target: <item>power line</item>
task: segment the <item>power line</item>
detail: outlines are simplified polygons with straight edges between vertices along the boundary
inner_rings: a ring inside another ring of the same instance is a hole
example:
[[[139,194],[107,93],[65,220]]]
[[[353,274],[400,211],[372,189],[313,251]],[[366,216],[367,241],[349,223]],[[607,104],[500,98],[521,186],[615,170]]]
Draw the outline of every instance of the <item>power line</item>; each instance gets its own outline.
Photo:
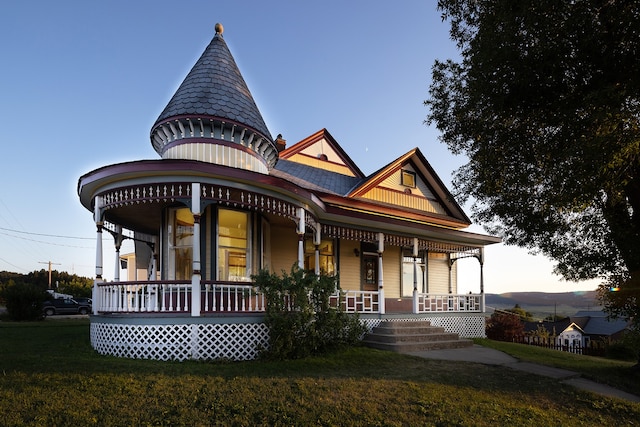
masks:
[[[88,240],[92,240],[96,238],[86,237],[65,236],[61,235],[53,235],[49,234],[37,233],[22,231],[0,227],[0,231],[1,230],[17,233],[32,235],[47,237],[60,238],[71,239]]]
[[[2,258],[0,258],[0,262],[1,261],[19,270],[26,271],[24,272],[28,271],[28,270],[21,267],[17,266],[6,260]]]
[[[67,247],[85,249],[91,249],[91,247],[85,247],[81,246],[69,245],[62,244],[31,239],[25,237],[17,236],[11,234],[0,232],[1,235],[5,235],[11,237],[28,241],[56,246]],[[29,234],[35,234],[33,233],[26,233]],[[55,237],[53,236],[48,236],[51,237]],[[0,229],[4,229],[2,228],[0,227]]]

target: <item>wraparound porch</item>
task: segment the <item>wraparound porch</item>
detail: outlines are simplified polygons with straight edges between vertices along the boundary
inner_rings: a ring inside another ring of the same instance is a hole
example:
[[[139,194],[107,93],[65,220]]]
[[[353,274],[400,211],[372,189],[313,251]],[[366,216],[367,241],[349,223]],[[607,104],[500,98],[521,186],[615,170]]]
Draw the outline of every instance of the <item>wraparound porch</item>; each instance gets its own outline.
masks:
[[[199,283],[199,291],[194,294],[192,283],[184,281],[125,282],[97,283],[94,289],[94,313],[91,317],[91,345],[101,354],[123,357],[162,360],[253,360],[269,343],[269,331],[264,322],[265,299],[258,289],[250,284],[207,282]],[[418,312],[380,313],[380,292],[340,290],[332,298],[333,305],[341,307],[346,312],[357,314],[369,330],[385,320],[406,322],[428,320],[433,325],[467,338],[485,337],[484,294],[449,294],[441,295],[416,293],[404,306],[417,308]],[[192,306],[194,297],[201,310],[193,316]]]

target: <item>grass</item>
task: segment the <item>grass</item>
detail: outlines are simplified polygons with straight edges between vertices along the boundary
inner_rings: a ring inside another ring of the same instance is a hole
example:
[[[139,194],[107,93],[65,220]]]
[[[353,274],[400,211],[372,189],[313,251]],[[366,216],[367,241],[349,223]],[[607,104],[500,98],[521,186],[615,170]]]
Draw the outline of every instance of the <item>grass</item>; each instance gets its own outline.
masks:
[[[496,341],[485,339],[479,339],[474,341],[483,346],[493,348],[504,352],[522,361],[546,365],[578,372],[584,377],[600,383],[607,384],[630,393],[640,396],[640,369],[633,368],[636,362],[621,361],[591,356],[585,356],[538,347],[520,344]]]
[[[35,323],[0,322],[0,426],[98,425],[103,426],[135,425],[246,426],[318,425],[437,426],[462,425],[487,426],[524,426],[633,425],[640,417],[640,405],[593,395],[559,383],[554,380],[494,366],[433,360],[357,347],[327,356],[284,362],[161,362],[100,356],[89,345],[89,324],[87,320],[48,320]]]

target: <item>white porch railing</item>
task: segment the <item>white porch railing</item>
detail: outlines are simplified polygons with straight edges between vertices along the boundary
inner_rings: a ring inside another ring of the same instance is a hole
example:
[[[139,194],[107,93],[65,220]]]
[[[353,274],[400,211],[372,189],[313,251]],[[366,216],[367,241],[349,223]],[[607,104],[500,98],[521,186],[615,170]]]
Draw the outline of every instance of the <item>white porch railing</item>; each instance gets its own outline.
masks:
[[[365,291],[345,290],[341,290],[330,297],[330,306],[339,307],[345,312],[350,313],[379,313],[379,292],[375,291]]]
[[[137,282],[121,282],[99,283],[97,287],[97,293],[94,303],[98,313],[190,313],[192,301],[191,296],[191,282],[183,281],[141,281]],[[266,308],[265,296],[257,288],[250,284],[206,282],[201,285],[201,296],[200,305],[202,314],[211,313],[264,313]],[[475,312],[484,312],[484,294],[436,294],[416,293],[414,304],[416,314],[442,312],[454,313]],[[380,313],[379,291],[340,290],[330,297],[330,304],[334,307],[340,307],[345,313]]]
[[[99,284],[97,297],[94,302],[97,306],[98,312],[136,313],[141,312],[184,313],[191,311],[191,282],[179,281],[142,281],[140,282],[115,282]],[[265,297],[251,285],[216,283],[206,283],[201,286],[201,307],[203,313],[226,312],[265,312]]]
[[[448,312],[483,312],[483,294],[436,294],[418,293],[416,297],[417,299],[417,313]]]

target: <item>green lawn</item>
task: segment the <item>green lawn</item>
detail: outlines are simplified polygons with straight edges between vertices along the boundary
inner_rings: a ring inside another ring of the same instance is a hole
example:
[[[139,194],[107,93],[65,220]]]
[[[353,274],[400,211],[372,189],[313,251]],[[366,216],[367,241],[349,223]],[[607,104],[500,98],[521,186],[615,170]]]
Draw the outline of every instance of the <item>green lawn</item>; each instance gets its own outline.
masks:
[[[494,366],[424,359],[358,347],[329,356],[286,362],[160,362],[99,356],[90,348],[88,320],[48,320],[35,323],[0,322],[0,426],[30,426],[97,425],[101,426],[142,425],[232,426],[279,425],[445,426],[454,425],[483,426],[565,426],[632,425],[640,418],[640,405],[588,394],[550,379]],[[628,376],[637,375],[627,366],[621,366]]]
[[[504,352],[522,361],[546,365],[578,372],[585,378],[609,385],[636,395],[640,396],[640,369],[631,369],[637,362],[626,362],[597,357],[579,355],[533,346],[483,339],[474,341],[486,347],[494,348]]]

